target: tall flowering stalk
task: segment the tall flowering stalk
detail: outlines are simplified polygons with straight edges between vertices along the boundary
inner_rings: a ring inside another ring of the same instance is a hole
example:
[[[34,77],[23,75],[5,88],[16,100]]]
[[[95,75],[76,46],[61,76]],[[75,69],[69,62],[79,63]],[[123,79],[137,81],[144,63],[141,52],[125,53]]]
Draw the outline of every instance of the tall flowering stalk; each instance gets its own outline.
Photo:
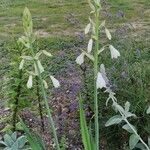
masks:
[[[116,58],[121,55],[120,54],[112,45],[106,45],[101,48],[100,47],[100,38],[99,38],[101,30],[104,29],[107,37],[110,41],[111,39],[111,35],[109,31],[105,26],[105,21],[100,22],[100,13],[101,7],[100,0],[89,0],[89,5],[91,9],[89,20],[90,21],[88,25],[86,26],[85,30],[85,34],[91,33],[91,37],[88,43],[87,50],[85,51],[82,50],[82,53],[78,56],[76,60],[77,64],[81,65],[84,61],[85,56],[89,58],[93,63],[94,73],[94,110],[95,116],[94,114],[95,122],[95,139],[94,143],[95,143],[94,149],[97,150],[101,149],[100,148],[99,142],[100,140],[99,127],[99,112],[98,105],[99,107],[98,98],[98,91],[99,87],[101,89],[106,87],[107,82],[105,79],[105,75],[100,72],[99,69],[99,63],[98,59],[100,54],[108,47],[110,49],[111,57],[112,59]],[[93,51],[93,46],[95,42],[95,48]],[[104,70],[104,65],[102,65],[101,66]]]
[[[40,51],[37,53],[34,52],[34,49],[33,44],[35,41],[35,37],[33,33],[33,27],[32,18],[29,10],[27,9],[29,8],[25,8],[23,15],[23,25],[25,33],[25,36],[22,36],[19,40],[29,52],[30,54],[30,56],[22,56],[22,60],[19,67],[21,70],[23,67],[25,62],[31,62],[31,64],[34,68],[34,71],[27,71],[29,74],[29,78],[27,84],[27,86],[29,89],[32,88],[33,84],[33,77],[34,77],[38,78],[40,85],[41,91],[44,101],[46,109],[48,115],[48,119],[50,126],[51,127],[55,142],[57,150],[60,150],[60,148],[57,135],[56,130],[54,123],[48,103],[48,101],[46,91],[45,89],[47,89],[47,83],[42,77],[42,73],[44,72],[44,68],[41,63],[40,59],[39,59],[42,54],[46,55],[46,56],[50,57],[52,56],[51,53],[48,52],[44,50]],[[50,74],[50,79],[51,79],[53,84],[55,88],[58,88],[60,85],[58,80],[56,79],[51,75]]]

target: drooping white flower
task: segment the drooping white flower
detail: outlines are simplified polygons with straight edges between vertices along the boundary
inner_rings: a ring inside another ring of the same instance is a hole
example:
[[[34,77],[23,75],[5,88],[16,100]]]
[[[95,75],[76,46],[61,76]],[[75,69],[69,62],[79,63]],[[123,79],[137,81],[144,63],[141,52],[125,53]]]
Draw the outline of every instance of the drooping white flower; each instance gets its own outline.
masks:
[[[31,89],[33,84],[32,77],[32,75],[30,75],[27,83],[27,88]]]
[[[91,27],[91,23],[89,23],[85,28],[85,34],[88,34],[89,32]]]
[[[54,87],[56,88],[60,87],[60,85],[59,81],[55,78],[53,77],[55,76],[50,76],[51,79]]]
[[[115,59],[119,57],[120,56],[120,52],[111,45],[109,45],[109,48],[111,53],[111,57],[112,59],[115,58]]]
[[[99,88],[102,89],[103,87],[106,88],[106,83],[101,73],[99,72],[98,72],[96,84],[98,90]]]
[[[107,77],[104,64],[101,64],[100,67],[100,71],[107,85],[108,83],[109,85],[109,81]]]
[[[37,62],[39,69],[40,73],[44,72],[44,69],[40,61],[38,59]],[[35,63],[34,62],[35,74],[38,75],[38,69]]]
[[[108,39],[111,40],[112,37],[110,31],[106,28],[105,27],[105,32]]]
[[[76,59],[76,63],[80,65],[83,63],[84,63],[84,59],[85,53],[83,51]]]
[[[89,54],[92,50],[93,46],[93,39],[90,39],[88,43],[87,51]]]
[[[19,66],[19,69],[20,71],[23,67],[25,61],[26,60],[22,59]]]

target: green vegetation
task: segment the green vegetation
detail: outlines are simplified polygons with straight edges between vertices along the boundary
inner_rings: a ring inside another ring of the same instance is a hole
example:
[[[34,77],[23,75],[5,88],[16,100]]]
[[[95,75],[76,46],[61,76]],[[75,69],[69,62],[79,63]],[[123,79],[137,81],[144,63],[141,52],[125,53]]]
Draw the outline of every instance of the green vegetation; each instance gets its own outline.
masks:
[[[28,7],[32,14],[33,18],[34,27],[33,31],[37,37],[36,41],[33,46],[36,54],[40,50],[50,51],[53,56],[49,59],[41,56],[41,63],[45,69],[42,75],[43,80],[47,82],[48,86],[47,92],[48,102],[50,108],[50,112],[54,118],[56,126],[54,130],[57,129],[61,149],[73,148],[82,148],[81,139],[81,135],[79,131],[79,120],[83,121],[83,125],[85,130],[89,129],[89,133],[83,133],[86,139],[83,143],[85,145],[90,135],[95,135],[89,140],[93,142],[94,137],[97,133],[97,139],[101,139],[96,143],[102,148],[115,150],[119,149],[124,150],[135,147],[141,147],[145,150],[146,147],[140,145],[128,144],[131,135],[135,141],[139,143],[139,137],[129,134],[125,131],[127,128],[124,123],[129,121],[130,125],[134,125],[141,139],[148,145],[150,140],[147,138],[150,134],[150,115],[146,113],[150,104],[150,84],[149,80],[150,72],[150,57],[149,53],[150,41],[149,27],[150,23],[150,0],[102,0],[102,10],[100,11],[99,24],[106,20],[107,27],[112,36],[111,42],[108,42],[104,29],[99,35],[100,45],[97,45],[97,50],[104,45],[113,45],[119,51],[121,56],[117,59],[110,59],[109,47],[107,46],[105,50],[101,54],[95,64],[95,77],[101,64],[105,64],[105,69],[112,91],[116,93],[116,97],[118,101],[119,106],[124,106],[127,100],[131,104],[130,111],[132,114],[136,114],[137,117],[130,118],[116,125],[106,128],[105,125],[109,118],[117,114],[110,107],[111,101],[106,108],[105,103],[107,99],[108,95],[101,90],[97,90],[97,97],[94,104],[94,94],[93,73],[93,62],[85,58],[85,63],[79,67],[75,62],[76,58],[81,52],[81,50],[86,50],[90,37],[84,35],[84,29],[89,21],[90,9],[88,2],[85,0],[7,0],[0,0],[0,70],[0,128],[2,136],[6,132],[11,129],[17,130],[18,134],[22,134],[22,130],[29,131],[26,124],[33,133],[38,132],[45,141],[45,145],[51,148],[56,146],[54,143],[53,135],[48,133],[47,124],[47,114],[42,96],[41,88],[38,76],[33,80],[34,88],[30,89],[26,87],[29,76],[29,72],[23,70],[19,70],[19,66],[21,59],[20,55],[30,55],[29,51],[16,43],[23,33],[22,17],[24,8]],[[49,76],[54,74],[60,79],[61,88],[57,89],[53,89]],[[78,103],[77,99],[79,91],[81,92],[83,101],[80,101],[80,119],[79,118],[79,108],[74,106],[74,102]],[[18,118],[18,113],[25,123],[23,129]],[[94,129],[96,121],[100,126],[100,131]],[[25,69],[33,69],[31,64],[27,63]],[[29,118],[24,115],[26,111],[30,114]],[[73,104],[75,111],[70,110]],[[74,89],[74,86],[79,88],[79,90]],[[61,120],[60,117],[61,115],[65,118]],[[74,129],[72,124],[77,125]],[[81,109],[82,105],[86,110]],[[34,139],[31,139],[31,146]],[[70,132],[70,127],[74,131]],[[31,114],[35,115],[32,119]],[[66,118],[62,115],[67,114]],[[123,129],[119,128],[122,124]],[[94,43],[93,49],[96,47]],[[32,138],[32,134],[28,134]],[[98,56],[95,53],[95,58]]]

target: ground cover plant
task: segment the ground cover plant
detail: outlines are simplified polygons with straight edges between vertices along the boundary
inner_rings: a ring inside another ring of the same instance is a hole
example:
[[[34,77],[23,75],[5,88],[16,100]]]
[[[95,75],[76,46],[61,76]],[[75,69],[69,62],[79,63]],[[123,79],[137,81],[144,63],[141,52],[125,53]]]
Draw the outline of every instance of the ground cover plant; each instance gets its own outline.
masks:
[[[44,1],[38,0],[14,1],[9,0],[0,2],[0,18],[1,22],[0,29],[0,35],[1,79],[0,124],[2,149],[6,148],[15,149],[23,149],[25,143],[25,149],[104,149],[123,149],[143,149],[141,150],[149,149],[149,137],[150,133],[149,126],[150,122],[149,109],[149,77],[150,73],[149,62],[149,8],[150,4],[148,0],[121,1],[97,0],[89,1],[67,0]],[[5,141],[6,134],[8,138],[17,134],[18,138],[25,135],[28,142],[23,142],[22,147],[18,147],[18,139]],[[23,14],[23,27],[22,24],[22,13],[25,7],[28,7],[32,13],[32,19],[29,10],[26,8]],[[5,142],[15,142],[9,147]],[[53,83],[55,87],[61,86],[56,89],[49,83]],[[34,55],[31,54],[31,44]],[[50,122],[53,128],[48,128]],[[22,37],[23,29],[26,33]],[[43,92],[48,95],[43,97]],[[16,131],[12,134],[9,130]],[[55,73],[56,78],[52,77]],[[33,28],[32,20],[34,24],[34,30]],[[59,79],[60,83],[55,79]]]

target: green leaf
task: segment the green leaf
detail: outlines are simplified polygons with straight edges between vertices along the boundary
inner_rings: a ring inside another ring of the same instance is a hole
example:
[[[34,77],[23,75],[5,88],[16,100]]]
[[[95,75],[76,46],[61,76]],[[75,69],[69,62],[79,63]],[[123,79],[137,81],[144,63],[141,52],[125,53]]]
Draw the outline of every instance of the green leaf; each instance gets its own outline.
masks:
[[[6,134],[4,136],[4,141],[6,144],[7,145],[9,146],[7,147],[11,147],[12,146],[14,142],[11,137],[10,135]]]
[[[121,123],[122,119],[122,116],[118,115],[116,115],[112,117],[106,122],[105,126],[107,127],[112,125]]]
[[[148,145],[150,148],[150,137],[148,137]]]
[[[17,140],[11,147],[12,150],[18,150],[19,149]]]
[[[136,146],[136,148],[143,150],[147,150],[143,144],[142,143],[138,143]]]
[[[128,124],[127,124],[123,126],[124,127],[121,127],[130,133],[134,133],[134,132]],[[135,127],[132,125],[132,127],[133,127],[135,131],[137,131]]]
[[[132,134],[130,137],[129,141],[129,145],[130,149],[134,149],[137,144],[139,141],[140,137],[138,135]]]
[[[17,137],[17,133],[15,132],[13,133],[12,133],[11,137],[14,142],[16,141]]]
[[[82,139],[84,146],[85,150],[92,150],[92,146],[90,138],[90,136],[87,124],[86,122],[85,113],[83,109],[83,105],[81,96],[80,94],[79,101],[80,115],[80,125],[82,137]]]
[[[28,128],[24,123],[20,117],[19,120],[20,118],[20,122],[24,130],[24,131],[26,134],[28,141],[29,142],[32,149],[33,150],[46,150],[45,146],[41,139],[38,137],[34,135],[36,134],[32,134]]]
[[[21,136],[17,139],[18,145],[19,148],[23,148],[25,145],[27,141],[27,138],[25,136]]]

